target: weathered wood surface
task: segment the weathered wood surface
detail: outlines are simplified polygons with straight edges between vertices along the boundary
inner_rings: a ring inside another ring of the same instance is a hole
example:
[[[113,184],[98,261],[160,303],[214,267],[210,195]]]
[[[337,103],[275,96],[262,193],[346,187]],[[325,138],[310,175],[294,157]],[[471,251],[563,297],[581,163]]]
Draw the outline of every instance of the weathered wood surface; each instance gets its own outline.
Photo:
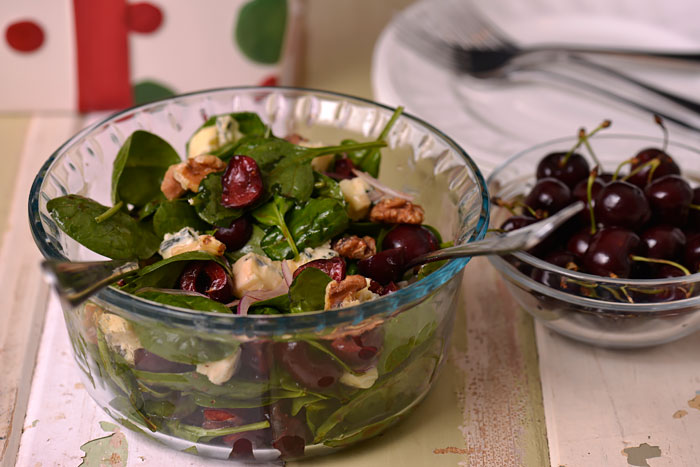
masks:
[[[550,444],[552,466],[609,466],[648,465],[652,467],[700,466],[700,332],[673,343],[645,349],[629,350],[608,350],[579,343],[557,335],[543,327],[538,327],[537,331],[542,383]]]
[[[39,268],[40,254],[33,241],[27,217],[27,200],[30,186],[41,165],[58,146],[77,129],[76,124],[78,120],[72,116],[64,117],[56,116],[28,119],[21,117],[3,117],[0,121],[0,138],[3,142],[3,167],[0,171],[0,213],[4,230],[0,252],[0,283],[4,292],[0,295],[0,414],[0,462],[4,465],[13,465],[16,451],[18,447],[27,399],[46,306],[47,287],[42,279]]]

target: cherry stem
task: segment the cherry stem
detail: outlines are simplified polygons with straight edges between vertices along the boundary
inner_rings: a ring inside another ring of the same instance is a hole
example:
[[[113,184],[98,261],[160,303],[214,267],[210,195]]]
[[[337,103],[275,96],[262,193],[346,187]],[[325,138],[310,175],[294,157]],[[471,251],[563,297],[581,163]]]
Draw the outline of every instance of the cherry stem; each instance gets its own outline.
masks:
[[[601,167],[601,163],[595,154],[591,145],[589,141],[590,136],[593,134],[586,136],[585,129],[581,128],[579,131],[579,138],[583,140],[583,142],[587,149],[596,166]]]
[[[690,209],[699,210],[700,210],[700,205],[696,204],[690,204],[689,207]]]
[[[123,201],[119,201],[118,203],[104,212],[98,216],[94,218],[97,223],[101,223],[106,220],[107,220],[117,213],[124,205]]]
[[[533,218],[540,219],[541,216],[532,208],[523,202],[518,200],[510,202],[504,200],[500,198],[494,198],[493,201],[497,206],[502,207],[506,209],[513,215],[517,215],[514,208],[520,207],[528,211]]]
[[[503,229],[499,228],[489,228],[491,229],[487,229],[487,233],[498,233],[503,234],[507,232]]]
[[[632,171],[627,175],[620,180],[623,181],[627,181],[631,177],[636,174],[648,167],[650,167],[648,178],[647,182],[650,182],[657,167],[660,165],[661,161],[658,159],[653,159],[639,166]]]
[[[653,263],[664,264],[672,266],[677,268],[681,270],[686,276],[691,274],[689,270],[680,264],[676,262],[668,260],[656,258],[651,258],[634,255],[630,255],[630,260],[637,261]]]
[[[587,198],[590,215],[591,227],[591,235],[595,234],[597,230],[596,227],[594,211],[592,200],[592,187],[598,172],[598,166],[595,166],[589,175],[587,182]]]
[[[624,161],[618,165],[613,175],[612,180],[612,181],[616,181],[618,179],[619,173],[624,166],[629,164],[633,164],[634,158],[632,158]]]
[[[598,132],[603,129],[610,127],[612,122],[608,119],[606,119],[592,131],[587,136],[585,133],[585,129],[581,128],[579,131],[578,140],[574,146],[568,151],[564,157],[560,160],[559,164],[562,168],[568,161],[568,160],[577,148],[582,144],[586,144],[592,157],[597,165],[600,165],[599,161],[597,160],[590,147],[588,143],[588,139],[595,135]]]
[[[668,130],[667,129],[660,115],[654,113],[654,117],[655,123],[659,125],[662,129],[664,136],[663,151],[666,152],[668,144],[669,136]]]

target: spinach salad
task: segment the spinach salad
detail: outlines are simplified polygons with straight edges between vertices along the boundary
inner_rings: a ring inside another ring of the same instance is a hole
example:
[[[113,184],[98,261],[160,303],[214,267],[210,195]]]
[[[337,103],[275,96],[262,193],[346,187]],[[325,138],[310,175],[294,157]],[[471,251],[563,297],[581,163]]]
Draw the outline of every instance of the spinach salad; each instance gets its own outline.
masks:
[[[246,315],[290,314],[352,306],[391,293],[441,267],[438,262],[405,271],[405,264],[414,257],[446,245],[435,228],[423,224],[423,210],[411,197],[377,182],[384,139],[401,111],[399,107],[375,142],[345,140],[334,146],[320,145],[294,133],[283,138],[273,135],[256,113],[243,112],[213,116],[197,129],[186,144],[184,161],[172,146],[156,134],[136,130],[121,147],[112,167],[110,207],[74,193],[50,200],[46,208],[65,234],[94,252],[113,259],[138,259],[143,267],[114,286],[145,300],[201,312]],[[436,319],[401,316],[333,336],[242,340],[194,334],[158,323],[134,322],[88,301],[78,326],[91,327],[72,340],[79,364],[95,385],[93,376],[97,371],[112,396],[110,406],[125,416],[121,422],[135,429],[144,428],[189,441],[231,447],[231,457],[250,458],[256,449],[277,449],[283,458],[300,457],[309,444],[339,446],[361,439],[388,425],[415,396],[406,386],[416,379],[430,379],[436,365]]]

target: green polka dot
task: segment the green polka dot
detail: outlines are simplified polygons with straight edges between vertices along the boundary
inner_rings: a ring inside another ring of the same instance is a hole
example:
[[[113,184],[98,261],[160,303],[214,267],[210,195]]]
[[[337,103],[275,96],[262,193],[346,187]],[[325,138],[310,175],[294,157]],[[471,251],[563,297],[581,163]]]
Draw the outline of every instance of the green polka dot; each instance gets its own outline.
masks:
[[[150,81],[146,80],[138,83],[133,86],[133,95],[134,105],[138,105],[173,96],[177,93],[163,85],[154,81]]]
[[[255,62],[265,64],[273,64],[279,62],[285,33],[287,13],[286,0],[251,0],[240,9],[234,32],[234,42],[246,57]]]

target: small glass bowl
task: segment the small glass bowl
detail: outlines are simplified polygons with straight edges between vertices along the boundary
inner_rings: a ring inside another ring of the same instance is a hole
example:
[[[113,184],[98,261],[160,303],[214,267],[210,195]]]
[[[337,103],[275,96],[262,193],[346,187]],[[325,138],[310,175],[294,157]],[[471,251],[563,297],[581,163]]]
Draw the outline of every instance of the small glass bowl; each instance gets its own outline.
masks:
[[[241,316],[196,312],[146,301],[112,287],[102,290],[78,308],[63,309],[74,353],[90,395],[118,422],[174,448],[204,456],[265,461],[327,453],[381,433],[404,416],[427,394],[443,361],[455,315],[455,297],[467,259],[455,259],[421,280],[385,297],[343,309],[284,315]],[[375,140],[394,110],[374,102],[333,93],[297,88],[221,88],[175,97],[120,112],[80,132],[58,149],[38,172],[29,197],[29,217],[35,241],[45,258],[80,260],[101,259],[63,233],[46,210],[47,200],[74,192],[109,205],[112,164],[122,143],[138,128],[157,134],[182,153],[189,137],[210,115],[246,111],[257,112],[278,137],[297,132],[312,140],[334,144],[346,138]],[[404,114],[399,118],[387,138],[389,145],[383,152],[380,180],[392,187],[415,195],[416,202],[425,208],[427,222],[457,244],[484,238],[488,222],[488,198],[484,180],[471,158],[448,137],[420,119]],[[221,362],[222,368],[234,373],[224,382],[214,382],[196,369],[212,362]]]
[[[573,339],[608,348],[633,348],[657,345],[679,339],[700,329],[700,273],[670,279],[619,279],[586,274],[562,268],[546,262],[526,252],[518,252],[504,257],[489,257],[492,264],[504,278],[508,289],[519,305],[547,327]],[[575,144],[576,139],[565,137],[539,144],[510,157],[490,175],[487,182],[492,199],[499,198],[507,200],[526,195],[535,183],[535,169],[540,159],[552,152],[567,151]],[[663,139],[637,135],[599,134],[589,141],[605,170],[612,171],[624,160],[632,157],[644,147],[663,147]],[[680,143],[669,143],[668,152],[681,168],[682,174],[692,184],[698,184],[697,166],[700,150]],[[498,227],[511,215],[506,209],[492,206],[491,226]],[[668,298],[680,290],[684,298],[674,300]],[[579,152],[586,155],[586,149],[582,147]]]

